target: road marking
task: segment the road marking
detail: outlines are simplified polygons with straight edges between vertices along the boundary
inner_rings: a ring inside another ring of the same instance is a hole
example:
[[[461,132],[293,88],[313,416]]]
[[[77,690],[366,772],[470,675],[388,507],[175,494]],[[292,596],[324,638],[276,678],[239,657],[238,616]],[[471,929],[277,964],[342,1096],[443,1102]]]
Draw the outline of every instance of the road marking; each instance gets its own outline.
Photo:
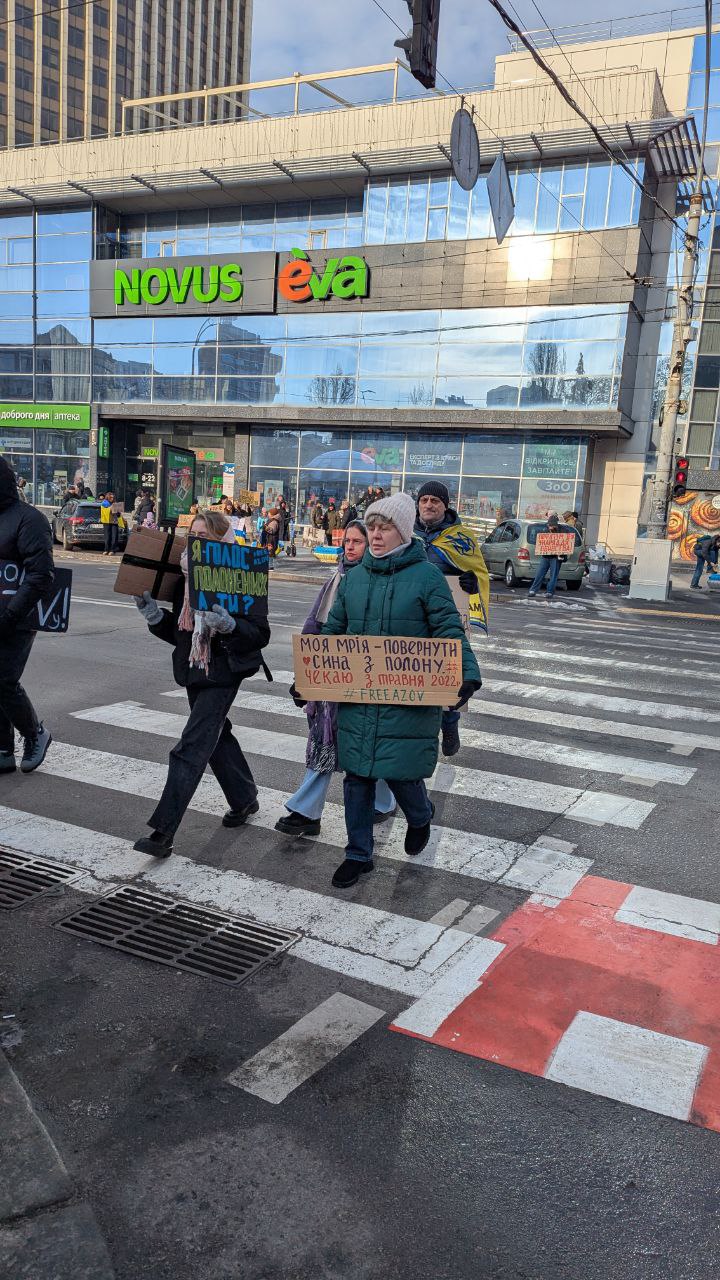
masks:
[[[172,897],[205,905],[281,928],[301,931],[303,936],[288,953],[338,973],[416,997],[424,992],[449,959],[458,957],[468,945],[467,934],[359,903],[254,877],[228,869],[219,870],[175,855],[160,863],[134,851],[131,842],[98,831],[0,806],[0,841],[11,848],[82,869],[89,874],[72,887],[99,895],[129,880],[139,887],[154,888]]]
[[[341,993],[336,992],[234,1071],[227,1078],[228,1083],[273,1104],[279,1104],[371,1028],[383,1015],[385,1011]]]
[[[682,637],[683,642],[690,641],[693,646],[693,654],[696,650],[712,658],[717,651],[707,638],[707,633],[695,633],[675,627],[666,629],[652,628],[649,634],[647,629],[636,628],[628,629],[617,627],[610,628],[604,624],[589,624],[569,621],[562,626],[564,632],[569,628],[573,628],[580,633],[580,637],[599,641],[603,643],[603,649],[607,645],[621,650],[625,649],[658,650],[662,652],[671,652],[675,643]],[[524,631],[539,633],[538,638],[550,644],[556,640],[557,628],[545,629],[536,624],[528,624]]]
[[[579,1011],[557,1045],[545,1072],[547,1079],[660,1114],[687,1121],[692,1109],[694,1097],[709,1051],[707,1046],[585,1011]]]
[[[432,790],[524,808],[557,814],[578,821],[590,821],[637,829],[655,808],[654,804],[598,791],[591,791],[485,771],[439,764],[429,784]],[[179,739],[186,724],[186,717],[147,708],[133,701],[96,707],[72,713],[76,719]],[[249,754],[305,763],[306,751],[305,737],[252,728],[250,739],[244,738],[242,744]]]
[[[573,889],[592,864],[592,860],[572,856],[574,845],[542,838],[538,843],[551,849],[555,856],[546,861],[540,882],[534,846],[434,824],[426,850],[410,860],[404,851],[405,822],[400,816],[375,828],[375,853],[408,866],[432,868],[491,882],[504,883],[505,875],[512,873],[513,886],[562,898]],[[76,746],[55,741],[40,771],[58,777],[119,792],[123,794],[157,800],[161,795],[167,775],[166,765],[155,762]],[[286,815],[286,793],[262,787],[258,789],[260,812],[249,819],[248,826],[273,830],[279,817]],[[321,836],[302,839],[342,848],[347,840],[343,806],[327,802],[323,811]],[[215,778],[205,773],[192,801],[191,808],[220,818],[228,804]]]
[[[470,902],[462,899],[454,899],[430,918],[431,922],[439,925],[445,927],[452,925],[465,913],[470,906]]]
[[[478,903],[473,907],[455,924],[455,928],[473,934],[480,933],[499,916],[499,911]]]
[[[576,665],[591,667],[595,670],[607,667],[614,671],[621,670],[658,673],[667,676],[668,672],[668,665],[655,665],[646,662],[620,661],[611,657],[601,657],[594,654],[583,655],[561,650],[554,651],[529,647],[523,641],[513,638],[512,645],[508,646],[508,641],[491,640],[484,643],[474,644],[473,647],[482,654],[500,654],[506,659],[510,657],[524,660],[551,660],[572,667]],[[678,659],[685,670],[696,670],[698,674],[711,674],[713,667],[712,661],[690,668],[688,659]],[[678,658],[674,655],[676,663]]]
[[[720,941],[720,905],[714,903],[635,886],[614,915],[617,921],[675,936],[715,945]]]
[[[720,751],[720,739],[708,735],[689,733],[679,729],[664,729],[656,727],[582,716],[501,702],[496,703],[474,696],[465,710],[472,713],[503,719],[514,719],[518,721],[631,739],[666,744],[673,750],[677,746],[687,750],[688,754],[697,749]],[[569,693],[563,690],[563,700],[569,700]]]
[[[493,681],[484,681],[483,688],[490,692],[557,702],[559,697],[581,707],[595,707],[599,709],[668,720],[720,722],[720,709],[712,711],[692,706],[653,702],[637,699],[626,699],[575,690],[558,690],[557,686],[524,684],[514,681]]]
[[[504,950],[505,944],[484,938],[475,938],[472,947],[457,964],[393,1022],[393,1028],[421,1036],[432,1036],[446,1019],[478,985],[482,976]]]
[[[583,684],[598,688],[599,676],[575,670],[559,672],[527,666],[520,662],[508,662],[486,661],[480,652],[478,655],[486,689],[492,692],[495,681],[484,679],[488,672],[541,681],[547,681],[550,685],[563,684],[575,685]],[[649,675],[645,677],[638,676],[626,679],[614,675],[609,687],[614,690],[628,689],[641,694],[666,694],[668,685]],[[717,702],[720,698],[720,693],[707,692],[703,691],[702,698],[705,702]],[[694,678],[697,674],[694,670],[675,674]],[[571,697],[574,691],[563,689],[563,694]]]
[[[77,595],[72,593],[72,604],[79,604],[92,605],[104,608],[111,607],[137,610],[135,604],[89,598]]]

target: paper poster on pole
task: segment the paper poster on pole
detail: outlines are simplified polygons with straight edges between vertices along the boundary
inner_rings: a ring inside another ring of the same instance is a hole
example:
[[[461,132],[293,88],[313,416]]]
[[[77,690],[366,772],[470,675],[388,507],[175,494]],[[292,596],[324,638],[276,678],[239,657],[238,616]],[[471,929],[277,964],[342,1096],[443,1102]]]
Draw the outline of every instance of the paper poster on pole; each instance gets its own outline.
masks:
[[[535,546],[536,554],[540,556],[569,556],[573,554],[576,544],[575,534],[571,532],[567,533],[548,533],[537,533]]]
[[[268,614],[268,580],[269,558],[267,548],[253,548],[237,543],[226,543],[189,536],[188,541],[188,581],[190,605],[195,610],[211,612],[215,604],[222,606],[234,617],[240,617],[260,622],[266,621]]]
[[[462,684],[462,652],[460,640],[387,636],[354,636],[294,635],[293,640],[295,687],[302,697],[313,700],[374,705],[449,706]]]

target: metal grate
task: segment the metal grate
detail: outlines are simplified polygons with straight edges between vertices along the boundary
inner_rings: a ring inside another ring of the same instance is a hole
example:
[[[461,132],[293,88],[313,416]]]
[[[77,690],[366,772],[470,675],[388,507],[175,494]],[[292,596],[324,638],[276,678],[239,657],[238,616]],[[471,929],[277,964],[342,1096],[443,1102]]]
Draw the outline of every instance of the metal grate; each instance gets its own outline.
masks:
[[[131,888],[123,888],[78,911],[58,923],[56,927],[73,934],[145,959],[172,966],[183,971],[215,979],[227,984],[239,984],[299,939],[299,934]]]
[[[63,866],[5,849],[0,849],[0,909],[11,909],[21,906],[59,885],[68,883],[78,874],[76,869]]]

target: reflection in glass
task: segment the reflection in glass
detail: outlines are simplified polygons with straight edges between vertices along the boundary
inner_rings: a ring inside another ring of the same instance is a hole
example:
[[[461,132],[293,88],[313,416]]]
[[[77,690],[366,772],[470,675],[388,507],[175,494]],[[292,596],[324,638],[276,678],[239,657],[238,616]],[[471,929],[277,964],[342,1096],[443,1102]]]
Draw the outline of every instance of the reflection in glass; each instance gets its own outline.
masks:
[[[297,466],[300,431],[263,431],[255,429],[251,435],[251,465],[260,464],[273,467],[288,465],[292,467]]]
[[[339,431],[305,430],[300,435],[300,465],[308,467],[317,468],[333,468],[342,465],[347,466],[348,462],[351,437],[349,432]]]
[[[523,446],[521,437],[479,434],[466,437],[464,450],[463,471],[465,475],[486,476],[520,476]]]
[[[465,474],[462,479],[459,509],[460,516],[494,522],[500,512],[508,517],[517,515],[520,482],[500,476],[471,477]]]
[[[219,401],[227,403],[231,402],[249,404],[267,404],[272,403],[279,398],[279,384],[275,379],[264,377],[232,377],[218,376],[217,383],[217,397]]]

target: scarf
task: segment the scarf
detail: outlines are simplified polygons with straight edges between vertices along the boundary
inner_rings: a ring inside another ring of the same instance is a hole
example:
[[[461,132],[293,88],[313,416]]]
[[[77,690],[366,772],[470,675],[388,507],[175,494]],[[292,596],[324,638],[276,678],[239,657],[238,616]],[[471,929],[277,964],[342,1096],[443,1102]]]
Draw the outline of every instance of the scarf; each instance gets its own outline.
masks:
[[[408,549],[412,543],[412,539],[407,542],[401,544],[400,546],[393,548],[389,551],[377,555],[371,551],[373,558],[378,560],[387,558],[393,555],[398,555]]]
[[[188,575],[188,547],[181,553],[180,564],[185,580],[183,605],[178,622],[178,630],[192,633],[189,661],[190,666],[204,671],[205,675],[209,676],[210,652],[211,638],[205,623],[203,611],[194,611],[190,605]],[[230,527],[219,541],[231,544],[235,542],[234,530]]]

